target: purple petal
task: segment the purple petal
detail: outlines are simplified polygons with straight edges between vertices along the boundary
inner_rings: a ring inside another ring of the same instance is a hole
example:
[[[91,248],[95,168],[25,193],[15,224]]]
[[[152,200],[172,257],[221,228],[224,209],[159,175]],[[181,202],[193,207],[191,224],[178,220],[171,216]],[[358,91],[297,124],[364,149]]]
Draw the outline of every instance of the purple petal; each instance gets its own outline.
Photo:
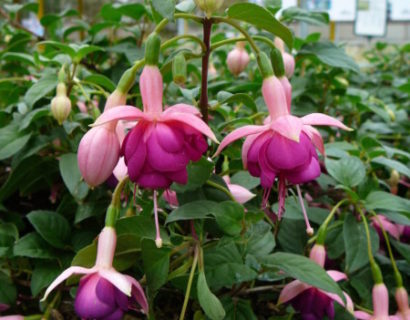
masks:
[[[162,123],[157,123],[155,130],[156,135],[159,143],[162,148],[166,151],[171,153],[175,153],[181,151],[184,145],[184,137],[182,133],[178,129],[174,129],[175,125],[178,126],[178,123],[169,123],[169,125]]]
[[[287,172],[286,171],[285,176],[288,181],[293,184],[299,184],[308,182],[313,180],[320,176],[321,172],[320,166],[318,160],[314,157],[312,157],[310,162],[309,165],[302,169],[298,171],[291,172]]]
[[[127,277],[132,284],[132,296],[142,308],[146,314],[147,312],[148,314],[148,303],[143,289],[139,283],[138,281],[137,281],[133,278],[129,276],[127,276]]]
[[[185,168],[179,171],[166,173],[166,176],[173,181],[178,183],[181,184],[186,184],[188,179],[187,169]]]
[[[115,294],[114,296],[115,289],[113,285],[108,281],[103,278],[100,278],[96,286],[96,294],[98,299],[106,304],[115,308]]]
[[[112,313],[109,315],[102,318],[101,320],[121,320],[123,317],[123,311],[120,309],[118,309],[116,310]]]

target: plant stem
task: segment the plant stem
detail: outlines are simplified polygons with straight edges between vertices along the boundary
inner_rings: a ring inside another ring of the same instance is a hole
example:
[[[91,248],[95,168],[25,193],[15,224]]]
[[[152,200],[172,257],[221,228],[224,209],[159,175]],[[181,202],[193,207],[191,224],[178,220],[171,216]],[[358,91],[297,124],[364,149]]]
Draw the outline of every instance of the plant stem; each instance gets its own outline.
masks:
[[[187,288],[182,308],[179,319],[182,320],[185,318],[185,315],[187,307],[189,301],[190,293],[192,286],[194,276],[198,260],[199,250],[199,244],[197,244],[195,248],[194,259],[192,265],[191,270],[188,281]]]
[[[206,184],[215,188],[225,193],[232,201],[236,201],[236,200],[230,191],[226,188],[210,180],[208,180],[207,179]]]
[[[393,255],[391,247],[389,238],[388,237],[384,227],[383,227],[382,223],[377,215],[374,211],[371,211],[371,214],[374,216],[378,223],[381,230],[386,243],[386,245],[389,255],[395,275],[397,288],[403,286],[402,279],[401,275],[397,267],[397,265]]]
[[[193,35],[189,34],[184,34],[182,35],[176,36],[164,42],[163,43],[161,46],[161,50],[163,50],[170,46],[173,43],[181,39],[189,39],[197,43],[201,46],[202,50],[202,52],[206,52],[206,47],[203,41],[197,37]]]
[[[210,37],[213,20],[204,17],[203,24],[203,42],[206,49],[202,58],[202,65],[201,88],[201,94],[200,98],[199,105],[201,112],[203,121],[208,124],[208,91],[207,93],[208,72],[209,58],[211,50],[210,49]]]
[[[216,49],[217,48],[227,44],[234,43],[241,41],[245,41],[248,39],[244,37],[235,37],[237,38],[224,39],[226,40],[219,41],[215,43],[211,46],[211,51]],[[268,38],[263,36],[252,36],[253,39],[259,41],[267,43],[267,44],[273,48],[277,48],[276,47],[272,41]]]
[[[112,205],[116,207],[119,207],[121,202],[121,194],[124,187],[127,182],[129,181],[129,177],[127,176],[120,181],[119,181],[116,187],[112,196],[111,206]]]

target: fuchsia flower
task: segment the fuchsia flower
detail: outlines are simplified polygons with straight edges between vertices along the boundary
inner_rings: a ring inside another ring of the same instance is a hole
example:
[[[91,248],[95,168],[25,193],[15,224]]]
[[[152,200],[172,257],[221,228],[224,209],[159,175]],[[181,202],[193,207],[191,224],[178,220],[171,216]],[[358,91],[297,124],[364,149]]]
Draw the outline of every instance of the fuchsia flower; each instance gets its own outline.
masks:
[[[87,268],[75,266],[69,268],[56,278],[46,291],[42,300],[45,300],[51,291],[61,283],[74,274],[85,274],[80,281],[75,300],[75,310],[79,317],[86,319],[121,319],[124,313],[132,306],[134,301],[138,303],[146,314],[148,311],[148,304],[143,289],[135,279],[130,276],[121,274],[114,269],[112,265],[116,246],[116,233],[114,228],[110,227],[105,227],[99,235],[97,256],[95,266],[91,268]]]
[[[298,185],[316,179],[321,172],[315,146],[324,155],[324,147],[321,135],[312,125],[328,125],[350,130],[341,122],[325,114],[317,113],[310,114],[300,118],[291,115],[288,108],[283,87],[279,80],[274,76],[269,76],[263,80],[262,92],[269,111],[270,117],[263,125],[250,125],[239,128],[227,135],[221,143],[215,155],[219,154],[227,145],[243,137],[247,136],[242,149],[242,158],[244,167],[248,169],[251,175],[261,179],[261,185],[265,188],[265,192],[263,204],[266,205],[270,190],[277,177],[279,181],[279,208],[278,215],[281,219],[286,193],[286,182]],[[299,188],[298,191],[309,234],[313,232],[309,224],[303,205]]]
[[[385,216],[378,214],[376,220],[376,217],[372,217],[371,220],[372,220],[372,224],[375,228],[378,233],[381,242],[384,243],[384,239],[380,225],[381,224],[385,231],[388,233],[397,240],[401,240],[403,242],[407,243],[410,237],[410,226],[396,224],[392,222],[387,218]]]
[[[121,153],[124,157],[130,179],[142,187],[154,189],[163,188],[168,188],[173,181],[183,184],[187,183],[187,174],[186,167],[189,161],[198,161],[208,146],[203,134],[216,141],[217,141],[209,127],[198,117],[199,113],[197,109],[192,106],[184,104],[177,104],[162,111],[162,100],[163,86],[161,74],[157,66],[146,65],[140,77],[140,89],[144,108],[144,112],[132,106],[120,106],[106,111],[98,118],[95,124],[97,128],[102,125],[120,120],[138,121],[134,128],[128,133],[121,147]]]
[[[20,315],[10,315],[6,316],[0,316],[0,320],[24,320],[24,316]]]
[[[233,50],[228,53],[227,60],[227,64],[228,68],[233,75],[237,75],[241,73],[246,67],[248,64],[250,59],[248,54],[245,49],[245,43],[243,42],[237,42],[236,46]]]
[[[275,37],[274,43],[277,48],[281,51],[285,69],[285,73],[287,78],[291,78],[294,72],[295,68],[295,60],[293,56],[285,51],[284,44],[283,40],[279,37]]]
[[[338,295],[313,287],[298,280],[295,280],[284,287],[279,297],[278,304],[290,302],[295,310],[300,312],[303,320],[321,320],[326,316],[330,319],[334,319],[334,301],[345,307],[344,303]],[[323,268],[326,256],[326,254],[324,246],[315,244],[313,247],[310,254],[310,259],[314,261]],[[347,279],[347,276],[341,272],[333,270],[330,270],[326,272],[333,280],[338,281]],[[353,314],[353,303],[350,297],[344,292],[343,293],[346,299],[346,309]]]
[[[379,283],[374,285],[372,292],[373,304],[374,311],[373,316],[367,313],[362,311],[358,311],[354,312],[355,317],[360,320],[400,320],[399,316],[389,316],[389,302],[388,291],[384,283]]]

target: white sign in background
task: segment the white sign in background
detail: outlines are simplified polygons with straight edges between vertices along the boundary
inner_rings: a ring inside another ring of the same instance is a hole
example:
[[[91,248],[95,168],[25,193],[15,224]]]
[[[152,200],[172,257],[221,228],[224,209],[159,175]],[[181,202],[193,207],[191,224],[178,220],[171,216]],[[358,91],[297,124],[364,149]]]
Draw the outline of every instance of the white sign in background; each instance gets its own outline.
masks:
[[[357,9],[356,19],[355,24],[355,34],[372,37],[384,36],[386,31],[387,11],[387,0],[358,0]]]
[[[390,14],[390,19],[394,21],[409,21],[410,19],[410,0],[389,0],[391,9]]]

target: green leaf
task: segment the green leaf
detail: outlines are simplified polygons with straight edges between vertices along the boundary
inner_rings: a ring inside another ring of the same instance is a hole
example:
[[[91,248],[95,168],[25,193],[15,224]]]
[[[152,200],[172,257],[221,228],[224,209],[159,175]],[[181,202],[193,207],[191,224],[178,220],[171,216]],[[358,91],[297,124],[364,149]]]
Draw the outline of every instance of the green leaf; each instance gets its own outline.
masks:
[[[39,80],[31,87],[29,89],[26,93],[24,97],[24,101],[26,102],[29,107],[32,107],[37,101],[45,96],[56,88],[58,80],[57,78],[57,74],[48,74],[43,77]]]
[[[352,213],[346,216],[343,227],[343,233],[345,246],[346,256],[346,264],[345,268],[347,273],[352,273],[358,270],[367,264],[368,264],[369,260],[367,250],[367,242],[364,224],[363,222],[358,222]],[[373,228],[369,228],[370,230],[372,249],[373,255],[377,252],[379,245],[379,239],[376,232]]]
[[[73,59],[74,59],[76,52],[76,50],[68,45],[57,41],[47,40],[48,41],[43,41],[38,43],[38,45],[50,45],[57,48],[63,52],[63,53],[67,54]],[[57,74],[56,77],[57,79]]]
[[[18,123],[13,123],[0,129],[0,160],[6,159],[12,156],[22,149],[27,143],[31,137],[31,133],[25,134],[19,132]]]
[[[244,246],[246,250],[246,253],[251,254],[256,257],[260,257],[268,255],[274,248],[276,244],[275,242],[275,238],[271,230],[271,226],[267,222],[263,221],[259,221],[259,222],[252,224],[247,230],[244,237]]]
[[[50,111],[48,107],[43,107],[41,108],[37,108],[31,111],[26,114],[20,124],[19,129],[20,131],[26,129],[30,124],[43,117],[50,115]]]
[[[238,3],[233,5],[229,8],[227,12],[229,17],[235,19],[241,20],[252,24],[257,27],[265,30],[281,38],[285,42],[289,49],[292,49],[293,45],[293,37],[291,31],[285,26],[279,22],[271,12],[264,8],[258,5],[250,3]]]
[[[242,228],[242,224],[244,217],[244,207],[237,202],[229,201],[224,201],[226,202],[219,203],[217,207],[216,206],[217,210],[213,212],[217,223],[223,232],[231,236],[237,235],[241,232]]]
[[[200,160],[194,163],[191,162],[187,167],[188,176],[188,180],[187,184],[183,185],[174,183],[171,187],[171,189],[177,191],[175,192],[181,193],[194,190],[202,186],[208,179],[211,175],[214,168],[214,164],[206,159],[204,156]]]
[[[162,247],[163,248],[157,248],[154,241],[148,239],[144,239],[141,244],[142,244],[142,255],[143,263],[149,289],[151,294],[155,294],[156,291],[164,285],[167,281],[169,269],[170,249]]]
[[[10,305],[14,304],[15,301],[17,296],[17,292],[16,288],[13,284],[12,280],[6,275],[2,272],[0,272],[0,304]]]
[[[244,263],[243,259],[236,245],[232,239],[220,241],[216,246],[204,249],[204,256],[206,276],[210,287],[215,290],[225,287],[231,288],[234,284],[254,280],[257,276],[256,272]]]
[[[282,11],[281,16],[284,21],[288,22],[292,22],[296,21],[305,22],[314,25],[327,25],[329,22],[329,15],[325,12],[321,12],[309,11],[305,9],[296,7],[291,7]]]
[[[43,211],[40,210],[36,211],[31,211],[27,216],[27,218],[36,230],[42,237],[45,240],[51,245],[57,248],[63,248],[69,243],[70,235],[70,226],[67,220],[61,215],[55,212],[49,211]]]
[[[407,263],[410,263],[410,245],[405,243],[403,243],[394,239],[393,240],[390,236],[390,241],[394,247],[401,255],[405,260],[406,258]]]
[[[226,297],[222,299],[223,306],[226,312],[225,320],[258,320],[252,309],[251,303],[249,300],[237,299],[238,298],[233,299],[230,297]]]
[[[6,61],[15,61],[29,64],[30,65],[35,66],[35,62],[33,56],[29,54],[24,53],[12,52],[7,52],[1,57]]]
[[[384,210],[395,211],[399,212],[404,213],[409,217],[410,213],[410,200],[402,198],[387,192],[381,191],[374,191],[369,194],[365,200],[365,206],[367,210]]]
[[[84,81],[99,85],[111,92],[115,90],[116,87],[114,83],[107,77],[103,75],[99,74],[92,74],[83,79],[85,80]]]
[[[19,256],[33,258],[47,259],[51,259],[55,257],[54,253],[52,249],[48,244],[48,243],[43,240],[39,234],[32,232],[19,239],[14,246],[13,252],[15,256]]]
[[[247,94],[243,93],[240,93],[232,94],[228,92],[221,92],[223,91],[219,92],[217,97],[220,102],[220,104],[223,104],[228,103],[226,104],[235,103],[242,103],[255,113],[257,113],[257,107],[255,103],[253,98]]]
[[[86,56],[91,53],[98,51],[104,51],[104,49],[100,47],[93,45],[82,44],[82,45],[77,48],[75,55],[73,59],[76,63],[78,63]]]
[[[225,315],[225,311],[221,303],[217,297],[211,292],[207,284],[205,275],[203,271],[201,271],[198,276],[197,285],[197,294],[199,302],[202,308],[208,317],[212,320],[220,320],[224,319]]]
[[[46,262],[40,261],[36,263],[36,264],[32,274],[31,281],[31,291],[33,296],[37,296],[43,288],[47,287],[61,272],[61,267],[57,263],[48,261]]]
[[[255,177],[251,176],[248,171],[240,171],[236,173],[230,178],[232,184],[237,184],[242,186],[249,190],[250,190],[260,185],[260,179]]]
[[[190,202],[181,206],[177,208],[169,214],[166,220],[166,224],[177,221],[183,220],[198,219],[202,219],[217,211],[218,203],[212,201],[206,200],[200,200],[196,201]]]
[[[143,4],[139,3],[129,3],[131,4],[126,4],[116,7],[116,8],[121,14],[132,18],[135,20],[139,20],[146,12],[146,10]]]
[[[74,197],[80,200],[84,199],[87,196],[89,189],[86,183],[82,179],[81,173],[78,167],[77,155],[72,153],[61,155],[59,164],[60,172],[64,182],[67,188]]]
[[[180,2],[176,5],[176,10],[187,13],[191,12],[195,9],[196,5],[194,1],[195,0],[184,0]]]
[[[365,167],[360,159],[356,157],[344,157],[339,160],[332,160],[327,158],[325,163],[327,170],[332,177],[345,186],[350,187],[354,187],[358,185],[362,182],[366,175],[366,171]]]
[[[346,54],[344,49],[335,45],[334,43],[328,42],[315,42],[303,45],[297,56],[301,55],[316,56],[321,62],[330,66],[349,70],[359,72],[359,67],[351,57]]]
[[[383,165],[391,168],[396,170],[400,173],[408,177],[410,177],[410,171],[409,167],[405,165],[398,161],[386,158],[387,157],[380,156],[379,157],[373,158],[371,161],[371,162]]]
[[[284,252],[278,252],[261,259],[261,263],[269,267],[277,268],[284,271],[290,276],[303,282],[325,291],[338,294],[344,301],[345,299],[341,290],[335,281],[327,274],[325,270],[313,261],[303,256]]]
[[[173,20],[175,8],[176,1],[174,0],[150,0],[152,1],[152,5],[157,12],[164,18],[166,18],[169,20]]]

